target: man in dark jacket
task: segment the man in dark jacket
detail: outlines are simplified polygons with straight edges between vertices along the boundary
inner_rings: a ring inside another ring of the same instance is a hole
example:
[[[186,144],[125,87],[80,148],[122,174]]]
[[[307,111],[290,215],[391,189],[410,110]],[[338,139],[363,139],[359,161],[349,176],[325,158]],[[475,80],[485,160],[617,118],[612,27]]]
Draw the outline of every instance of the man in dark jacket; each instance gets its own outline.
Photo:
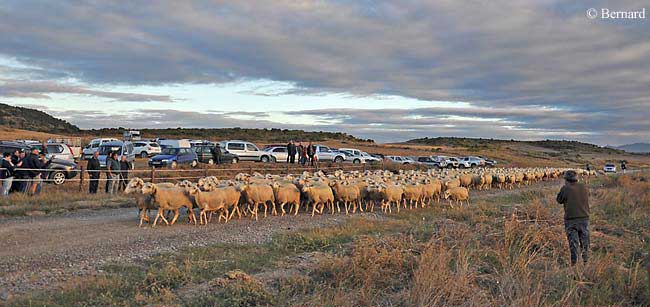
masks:
[[[589,228],[589,213],[590,213],[587,187],[583,184],[578,182],[578,177],[576,171],[570,170],[565,172],[564,176],[566,183],[561,189],[556,198],[557,202],[564,205],[564,213],[565,229],[569,245],[571,257],[571,264],[576,265],[579,250],[581,252],[582,260],[585,264],[588,260],[590,239]]]
[[[25,192],[32,194],[32,195],[36,193],[37,186],[41,179],[41,173],[42,165],[41,161],[39,157],[39,151],[37,148],[33,148],[31,153],[27,154],[23,161],[22,168],[27,169],[26,173],[30,181],[25,186]]]
[[[292,139],[287,146],[287,155],[288,153],[287,159],[287,163],[295,163],[296,147]]]
[[[21,161],[24,156],[24,152],[22,152],[17,149],[16,149],[11,157],[11,161],[14,166],[14,172],[13,174],[15,179],[23,179],[23,177],[24,171],[19,170],[19,169],[22,165]],[[11,188],[9,192],[11,193],[19,191],[21,191],[22,182],[17,180],[13,180],[13,182]]]
[[[14,176],[14,165],[11,161],[11,154],[7,152],[3,154],[3,158],[0,165],[0,178],[2,182],[2,187],[0,195],[4,197],[8,196],[9,192],[11,188]]]
[[[314,164],[315,156],[315,146],[310,142],[307,147],[307,155],[309,158],[310,164],[313,168]]]
[[[126,188],[129,175],[129,173],[128,173],[131,168],[132,167],[130,161],[129,163],[126,156],[122,156],[120,162],[120,172],[119,176],[120,176],[119,186],[119,190],[123,191]]]
[[[98,151],[95,151],[92,158],[88,160],[87,166],[87,170],[89,174],[90,181],[89,182],[89,194],[96,194],[98,188],[100,176],[100,163],[98,159],[99,153]]]
[[[213,157],[213,162],[216,164],[221,164],[221,159],[222,153],[221,148],[219,143],[218,143],[211,149],[211,153]]]

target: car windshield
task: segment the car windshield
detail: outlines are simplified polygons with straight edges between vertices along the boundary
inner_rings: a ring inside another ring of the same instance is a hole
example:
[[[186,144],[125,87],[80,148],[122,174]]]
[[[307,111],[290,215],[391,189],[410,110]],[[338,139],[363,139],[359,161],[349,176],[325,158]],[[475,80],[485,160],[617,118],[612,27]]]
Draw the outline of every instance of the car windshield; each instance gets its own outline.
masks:
[[[98,150],[99,154],[102,155],[106,155],[112,152],[116,152],[119,156],[120,155],[122,151],[122,147],[120,146],[100,146]]]
[[[165,147],[167,148],[162,149],[161,154],[164,155],[174,155],[178,154],[179,150],[179,148]]]
[[[612,164],[606,164],[606,167],[614,167],[614,165]]]

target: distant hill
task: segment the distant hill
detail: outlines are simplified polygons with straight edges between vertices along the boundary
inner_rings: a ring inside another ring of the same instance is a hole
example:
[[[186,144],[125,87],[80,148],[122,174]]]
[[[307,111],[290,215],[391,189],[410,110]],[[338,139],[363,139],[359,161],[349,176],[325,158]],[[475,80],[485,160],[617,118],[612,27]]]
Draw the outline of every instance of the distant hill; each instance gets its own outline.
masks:
[[[140,133],[143,138],[183,138],[198,139],[217,140],[240,139],[249,141],[276,142],[285,143],[291,140],[300,141],[323,141],[330,140],[374,143],[373,139],[360,139],[348,134],[339,132],[310,131],[281,129],[263,129],[241,128],[236,127],[234,128],[178,128],[156,129],[139,129]],[[109,128],[85,130],[81,131],[85,135],[120,136],[122,132],[129,129],[121,128]]]
[[[621,150],[632,153],[650,153],[650,144],[646,143],[632,143],[634,144],[630,144],[614,147],[613,148]]]
[[[16,107],[0,103],[0,125],[5,126],[10,128],[44,132],[60,134],[77,134],[80,130],[77,126],[73,125],[66,121],[54,117],[41,111],[33,109],[21,107]]]
[[[557,140],[524,141],[496,139],[474,138],[452,137],[438,137],[432,138],[424,137],[426,138],[413,139],[406,142],[408,143],[429,145],[432,146],[449,146],[456,147],[479,148],[487,148],[493,146],[505,145],[515,143],[531,145],[561,152],[567,151],[580,152],[617,153],[621,153],[618,149],[608,148],[592,144],[577,141]]]

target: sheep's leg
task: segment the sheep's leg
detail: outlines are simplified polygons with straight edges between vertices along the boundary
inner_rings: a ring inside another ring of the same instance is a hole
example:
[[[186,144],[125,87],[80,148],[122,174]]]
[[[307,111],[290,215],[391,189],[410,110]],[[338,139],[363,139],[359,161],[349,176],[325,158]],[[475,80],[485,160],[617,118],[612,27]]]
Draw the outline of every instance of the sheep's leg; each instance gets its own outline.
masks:
[[[300,202],[296,202],[294,205],[295,213],[294,211],[294,216],[298,214],[300,206]]]
[[[345,214],[348,215],[349,211],[348,204],[345,200],[343,203],[345,208]]]
[[[140,219],[138,227],[141,227],[143,223],[144,218],[145,210],[143,210],[139,209],[139,215]]]
[[[358,202],[358,205],[360,212],[364,212],[363,207],[362,208],[363,203],[360,199]],[[367,210],[368,204],[366,201],[366,212]]]
[[[278,213],[276,209],[275,203],[273,202],[271,202],[272,214],[274,216],[276,216]]]
[[[188,210],[189,217],[190,221],[191,222],[195,225],[197,224],[196,219],[196,217],[194,211],[192,207],[189,207]]]
[[[178,218],[180,214],[179,210],[177,209],[175,210],[174,211],[174,216],[171,222],[171,225],[173,225],[176,221]]]
[[[152,226],[153,227],[155,227],[159,218],[161,215],[161,211],[164,211],[161,209],[159,209],[154,220],[154,222]]]
[[[311,217],[314,217],[316,211],[316,207],[317,203],[314,203],[312,209]]]
[[[285,206],[286,202],[282,202],[279,206],[281,210],[281,216],[283,216],[287,213],[286,212],[284,208],[284,204]],[[275,209],[275,206],[274,207]]]
[[[258,219],[258,211],[259,205],[257,202],[254,206],[254,210],[253,214],[255,217],[256,222]],[[266,209],[266,205],[265,203],[265,207]]]

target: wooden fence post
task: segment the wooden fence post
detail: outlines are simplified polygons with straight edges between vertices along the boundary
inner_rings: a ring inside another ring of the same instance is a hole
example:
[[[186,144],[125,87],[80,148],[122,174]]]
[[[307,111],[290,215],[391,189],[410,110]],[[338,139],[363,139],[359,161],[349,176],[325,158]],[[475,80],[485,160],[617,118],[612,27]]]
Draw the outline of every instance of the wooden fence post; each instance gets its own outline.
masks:
[[[80,176],[79,187],[79,191],[80,193],[83,189],[84,172],[84,168],[85,167],[81,166],[80,171]]]
[[[155,177],[155,167],[152,166],[150,176],[150,182],[153,183],[154,183]]]

